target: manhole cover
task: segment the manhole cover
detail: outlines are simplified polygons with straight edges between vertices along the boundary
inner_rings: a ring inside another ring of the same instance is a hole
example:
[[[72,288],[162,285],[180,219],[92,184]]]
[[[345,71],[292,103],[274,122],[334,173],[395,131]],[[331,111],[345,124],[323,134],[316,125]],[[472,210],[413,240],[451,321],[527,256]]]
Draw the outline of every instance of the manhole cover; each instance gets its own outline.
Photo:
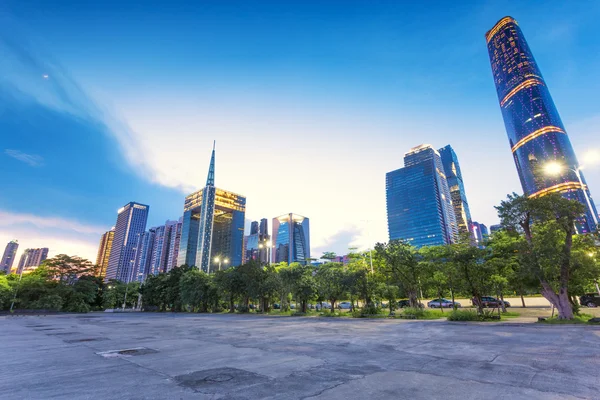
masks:
[[[220,374],[216,375],[210,376],[206,378],[205,377],[205,381],[212,382],[224,382],[233,379],[233,376],[224,374]]]
[[[159,352],[153,349],[142,347],[137,348],[125,349],[107,351],[95,353],[102,356],[106,358],[121,357],[127,357],[143,355],[148,354],[153,354]]]
[[[183,375],[176,376],[174,379],[181,386],[195,390],[200,390],[204,393],[224,393],[233,390],[237,390],[250,385],[266,383],[270,380],[267,377],[245,370],[233,368],[215,368],[217,369],[202,370]]]

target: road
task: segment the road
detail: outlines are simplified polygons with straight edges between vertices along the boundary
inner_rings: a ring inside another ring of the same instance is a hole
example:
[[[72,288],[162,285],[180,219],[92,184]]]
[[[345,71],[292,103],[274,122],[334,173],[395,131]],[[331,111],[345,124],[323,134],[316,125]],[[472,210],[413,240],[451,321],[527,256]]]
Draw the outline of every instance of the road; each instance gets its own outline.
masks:
[[[484,323],[455,323],[443,321],[417,321],[328,318],[276,317],[256,315],[144,314],[140,313],[112,314],[93,313],[34,317],[0,317],[2,344],[0,348],[0,399],[362,399],[598,399],[600,391],[600,328],[591,326]]]

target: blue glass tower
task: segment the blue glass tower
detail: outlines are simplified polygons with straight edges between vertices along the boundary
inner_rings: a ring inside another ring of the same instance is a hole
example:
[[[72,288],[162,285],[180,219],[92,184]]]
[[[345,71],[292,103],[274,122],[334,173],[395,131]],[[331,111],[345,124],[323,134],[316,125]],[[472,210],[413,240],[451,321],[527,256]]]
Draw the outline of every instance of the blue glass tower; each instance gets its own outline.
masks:
[[[431,145],[420,145],[410,150],[404,157],[404,167],[386,174],[386,198],[389,240],[402,239],[416,247],[454,243],[458,238],[458,228],[450,193],[440,155]]]
[[[197,266],[207,273],[213,272],[220,266],[239,266],[242,262],[246,197],[215,187],[215,149],[213,148],[207,181],[204,188],[189,195],[185,198],[180,244],[178,255],[178,265],[184,264]],[[221,262],[215,261],[217,257]]]
[[[273,243],[274,261],[291,263],[296,262],[303,264],[309,263],[310,255],[310,234],[309,219],[297,214],[289,213],[273,219]]]
[[[439,151],[450,193],[459,234],[468,234],[472,235],[470,228],[472,221],[461,171],[457,156],[452,147],[448,145],[438,150]]]
[[[552,98],[531,51],[517,22],[512,17],[504,17],[485,35],[495,84],[502,114],[513,156],[524,192],[529,197],[543,196],[549,193],[561,193],[564,197],[577,200],[586,206],[586,215],[577,223],[579,233],[589,232],[596,229],[597,221],[597,212],[573,149]]]

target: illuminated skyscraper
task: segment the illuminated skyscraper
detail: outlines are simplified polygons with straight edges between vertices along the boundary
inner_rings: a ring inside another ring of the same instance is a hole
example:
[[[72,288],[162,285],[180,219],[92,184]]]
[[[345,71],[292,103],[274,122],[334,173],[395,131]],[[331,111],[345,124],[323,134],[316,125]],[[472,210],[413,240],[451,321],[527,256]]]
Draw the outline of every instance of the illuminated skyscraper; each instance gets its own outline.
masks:
[[[495,84],[502,114],[511,148],[521,183],[525,194],[530,197],[542,196],[554,192],[561,193],[564,197],[577,200],[586,206],[586,216],[578,222],[578,231],[582,233],[594,230],[597,223],[597,212],[573,149],[547,86],[521,30],[513,18],[505,16],[485,35]]]
[[[7,244],[0,263],[0,271],[4,271],[6,274],[10,274],[12,267],[15,259],[19,244],[16,240],[11,241]]]
[[[96,262],[96,264],[99,268],[99,277],[104,278],[107,269],[113,242],[114,238],[114,231],[115,233],[114,227],[109,231],[105,232],[102,236],[100,242]]]
[[[286,263],[298,262],[304,264],[309,263],[310,255],[310,236],[309,219],[296,214],[290,213],[273,219],[273,252],[272,256],[274,262],[288,262]]]
[[[483,243],[487,236],[489,236],[489,231],[486,225],[473,221],[471,225],[471,229],[477,245],[479,246],[483,246]]]
[[[440,155],[450,193],[459,234],[472,234],[469,229],[472,221],[463,181],[460,165],[456,154],[451,146],[447,145],[439,150]]]
[[[255,260],[267,265],[269,258],[269,246],[272,246],[268,232],[268,220],[263,218],[260,222],[260,226],[258,221],[253,221],[251,224],[250,235],[245,236],[244,245],[244,259],[243,264],[251,260]]]
[[[18,274],[29,269],[34,269],[38,267],[43,261],[47,259],[49,248],[35,248],[33,249],[26,249],[21,256],[17,269],[16,273]]]
[[[104,280],[116,279],[123,282],[129,282],[136,279],[134,276],[136,251],[140,236],[145,232],[149,209],[149,206],[133,202],[130,202],[118,210],[118,215],[115,227],[114,237]]]
[[[213,148],[207,181],[204,188],[189,195],[185,198],[183,221],[178,258],[178,265],[184,264],[197,266],[207,273],[213,272],[220,267],[237,266],[242,263],[242,250],[244,233],[245,211],[246,198],[235,193],[215,188],[215,150],[213,146]],[[217,257],[222,262],[216,261]]]
[[[402,239],[416,247],[454,243],[458,238],[458,229],[450,192],[439,152],[430,145],[424,144],[413,148],[404,157],[404,167],[386,174],[386,199],[389,240]]]

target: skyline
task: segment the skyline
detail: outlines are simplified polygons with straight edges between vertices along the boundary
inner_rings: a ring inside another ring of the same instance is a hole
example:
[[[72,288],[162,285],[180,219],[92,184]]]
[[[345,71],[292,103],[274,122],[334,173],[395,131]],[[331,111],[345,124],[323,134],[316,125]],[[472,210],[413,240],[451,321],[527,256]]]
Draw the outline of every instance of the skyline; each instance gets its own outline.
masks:
[[[312,254],[331,250],[343,255],[351,244],[362,247],[387,239],[385,212],[385,173],[402,167],[402,154],[421,143],[450,144],[459,156],[472,218],[489,226],[497,223],[494,207],[511,191],[522,192],[506,138],[491,74],[484,35],[505,14],[517,18],[543,72],[580,161],[585,165],[586,151],[600,148],[596,134],[600,125],[599,100],[593,97],[600,85],[594,78],[600,58],[591,52],[600,42],[593,29],[598,4],[547,7],[530,13],[537,5],[461,5],[455,10],[426,14],[417,5],[358,4],[344,9],[263,3],[255,9],[241,7],[231,14],[228,6],[204,5],[203,14],[181,14],[169,6],[166,21],[157,24],[160,5],[156,2],[142,22],[136,20],[120,44],[100,36],[101,28],[111,19],[114,35],[121,34],[130,15],[112,3],[104,14],[86,6],[76,16],[65,12],[66,4],[37,12],[35,1],[23,6],[9,1],[10,11],[1,14],[0,45],[9,62],[0,68],[0,131],[13,132],[0,149],[0,167],[16,176],[0,196],[0,244],[18,238],[20,249],[41,247],[94,260],[100,236],[114,225],[117,209],[130,200],[151,205],[148,227],[179,218],[185,196],[204,185],[207,155],[214,139],[220,142],[219,172],[216,183],[248,198],[247,221],[294,212],[311,218]],[[593,193],[600,188],[600,167],[589,166],[584,173]],[[336,198],[336,207],[324,207],[319,195]],[[454,43],[441,40],[440,33],[452,28]],[[200,50],[182,57],[200,37]],[[290,51],[276,35],[287,31]],[[543,23],[561,17],[549,33]],[[242,43],[234,41],[250,26],[247,40]],[[195,35],[190,28],[213,17],[212,23],[198,27]],[[23,45],[43,37],[44,46]],[[409,41],[401,39],[409,32],[414,32]],[[170,53],[166,46],[179,43]],[[72,163],[83,167],[71,172]]]

